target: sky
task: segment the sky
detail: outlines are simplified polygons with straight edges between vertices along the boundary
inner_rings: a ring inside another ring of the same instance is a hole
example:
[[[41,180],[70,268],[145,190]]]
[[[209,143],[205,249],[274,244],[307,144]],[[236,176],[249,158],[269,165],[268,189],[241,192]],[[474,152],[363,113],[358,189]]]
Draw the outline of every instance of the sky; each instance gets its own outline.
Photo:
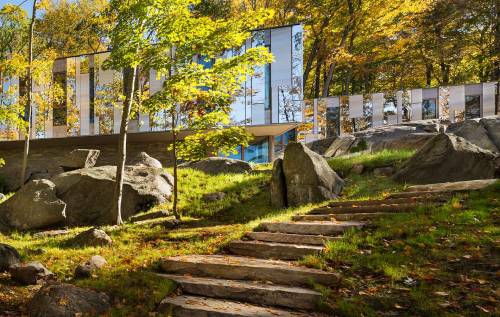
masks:
[[[23,2],[25,0],[0,0],[0,8],[4,6],[6,4],[13,4],[17,5]],[[31,14],[32,6],[32,1],[34,0],[28,0],[21,6],[30,14]]]

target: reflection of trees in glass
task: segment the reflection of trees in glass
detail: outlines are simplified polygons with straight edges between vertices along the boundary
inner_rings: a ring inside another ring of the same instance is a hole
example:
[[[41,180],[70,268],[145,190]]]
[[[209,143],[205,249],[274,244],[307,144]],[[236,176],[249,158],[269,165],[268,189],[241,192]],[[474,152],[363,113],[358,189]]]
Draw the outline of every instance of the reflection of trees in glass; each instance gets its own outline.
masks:
[[[468,119],[479,118],[480,116],[480,95],[469,95],[465,97],[465,118]]]
[[[76,62],[75,58],[68,58],[67,61],[66,86],[66,99],[67,115],[66,119],[67,133],[70,136],[76,136],[80,134],[80,110],[77,104],[76,99]]]
[[[386,93],[384,96],[385,100],[383,108],[384,121],[384,125],[389,123],[389,116],[397,115],[397,111],[396,98],[394,91],[390,93]]]
[[[341,127],[341,133],[352,133],[353,131],[353,126],[352,122],[349,117],[349,104],[348,100],[349,96],[341,96],[340,99],[340,107]]]
[[[327,108],[327,122],[326,131],[327,137],[333,137],[337,136],[341,132],[339,131],[340,125],[340,108],[338,107],[333,107],[335,108],[329,107],[331,108]]]
[[[406,122],[411,120],[412,114],[412,108],[410,91],[408,90],[404,90],[402,96],[402,118],[403,122]]]
[[[326,133],[327,119],[326,121],[327,104],[325,99],[318,99],[317,102],[317,113],[316,117],[317,129],[316,133],[321,136],[326,137]]]
[[[123,102],[124,98],[123,91],[123,76],[117,72],[113,72],[113,80],[109,83],[100,83],[98,72],[96,72],[96,86],[94,106],[95,115],[99,118],[99,134],[112,134],[114,130],[114,110],[119,107],[119,103]]]
[[[450,116],[450,111],[449,102],[450,92],[449,87],[441,87],[439,90],[439,119],[444,120],[449,120]]]
[[[301,93],[296,90],[299,88],[295,88],[285,85],[281,86],[278,86],[278,96],[279,118],[279,122],[297,122],[301,121],[302,117],[302,108],[300,99],[295,99],[294,97]]]

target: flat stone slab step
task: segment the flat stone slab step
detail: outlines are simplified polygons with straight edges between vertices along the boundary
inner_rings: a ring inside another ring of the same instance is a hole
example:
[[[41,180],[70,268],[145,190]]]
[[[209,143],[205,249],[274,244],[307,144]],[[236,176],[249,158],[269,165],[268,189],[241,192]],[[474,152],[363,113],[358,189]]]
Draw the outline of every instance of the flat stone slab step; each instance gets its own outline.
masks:
[[[262,231],[298,234],[305,234],[312,235],[314,234],[326,236],[335,236],[347,230],[354,228],[361,228],[367,223],[354,221],[338,222],[324,221],[312,221],[310,222],[275,222],[261,223],[259,227]]]
[[[174,297],[168,297],[161,302],[158,310],[161,313],[171,313],[173,317],[314,317],[319,315],[308,312],[296,312],[274,308],[263,307],[249,304],[210,298],[194,296],[178,296]]]
[[[338,240],[343,237],[338,237],[315,235],[311,235],[293,234],[274,232],[246,232],[246,237],[253,240],[282,243],[296,244],[317,245],[323,246],[326,241]]]
[[[309,214],[335,214],[358,213],[369,213],[392,212],[406,212],[411,211],[422,205],[418,204],[396,204],[392,205],[380,205],[368,206],[346,207],[322,207],[314,209]]]
[[[416,196],[399,198],[392,198],[369,200],[347,201],[335,201],[328,204],[329,207],[356,207],[363,206],[384,205],[405,204],[428,203],[430,198],[431,202],[432,201],[444,201],[447,199],[444,197],[436,196],[429,198],[430,197],[421,197],[417,195]]]
[[[375,212],[373,213],[359,213],[337,214],[323,214],[301,215],[293,216],[291,220],[298,221],[365,221],[379,217],[393,215],[398,213],[382,212]]]
[[[300,259],[305,256],[318,254],[323,250],[323,246],[317,246],[298,244],[286,244],[273,242],[251,241],[243,241],[232,241],[229,245],[229,249],[232,254],[243,256],[247,256],[265,259],[296,260]]]
[[[434,199],[441,198],[446,199],[450,197],[454,193],[451,191],[407,191],[405,192],[393,193],[388,196],[388,199],[396,199],[414,197],[418,196],[419,197],[423,199]]]
[[[289,262],[273,260],[268,260],[236,256],[214,255],[187,255],[185,256],[168,257],[160,259],[160,266],[163,272],[173,274],[186,274],[203,277],[211,277],[235,280],[247,280],[269,282],[276,284],[298,286],[310,286],[311,280],[323,285],[332,286],[337,286],[340,281],[340,275],[333,273],[320,270],[301,267]]]
[[[483,189],[494,184],[500,180],[500,179],[485,179],[483,180],[474,180],[453,182],[437,183],[433,184],[419,185],[409,186],[406,190],[406,192],[444,192],[442,191],[455,192],[477,190]]]
[[[168,274],[158,274],[159,277],[169,279],[175,281],[181,289],[183,294],[204,296],[208,295],[213,298],[232,300],[268,306],[276,306],[294,309],[314,310],[317,304],[321,299],[321,293],[313,290],[299,287],[295,287],[262,283],[263,282],[229,280],[199,277],[172,275]]]

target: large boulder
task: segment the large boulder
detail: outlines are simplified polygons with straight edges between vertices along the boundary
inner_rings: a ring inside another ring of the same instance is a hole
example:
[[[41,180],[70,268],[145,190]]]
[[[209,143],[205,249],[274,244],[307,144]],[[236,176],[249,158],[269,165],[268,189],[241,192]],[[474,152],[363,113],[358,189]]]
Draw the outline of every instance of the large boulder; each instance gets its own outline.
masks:
[[[65,171],[70,171],[79,169],[84,168],[89,168],[95,165],[100,153],[100,150],[90,149],[75,149],[69,153],[65,156],[60,164],[61,168]]]
[[[334,157],[344,155],[350,153],[350,149],[356,139],[354,136],[350,135],[345,135],[347,136],[341,136],[334,140],[329,147],[323,154],[326,157]]]
[[[468,141],[484,149],[494,152],[499,152],[499,150],[493,141],[490,139],[488,131],[484,125],[483,126],[482,120],[465,120],[465,121],[453,124],[450,125],[447,130],[448,133],[452,133],[460,137],[462,137]],[[495,126],[493,124],[490,126],[494,129]]]
[[[480,120],[481,124],[484,126],[487,131],[488,135],[489,138],[496,147],[500,150],[500,116],[494,116],[492,117],[487,117]]]
[[[145,152],[140,152],[132,161],[130,165],[138,165],[145,166],[162,169],[163,167],[160,161],[150,156]]]
[[[9,270],[12,266],[20,264],[20,255],[16,249],[9,245],[0,243],[0,272],[4,272]]]
[[[270,186],[271,205],[278,208],[282,208],[288,206],[287,202],[286,183],[285,177],[283,169],[283,159],[279,158],[274,161]]]
[[[52,179],[57,189],[57,196],[66,203],[66,225],[94,225],[115,224],[116,220],[112,213],[113,200],[115,184],[116,166],[99,166],[101,167],[85,168],[60,174]],[[124,176],[122,210],[122,218],[125,220],[137,213],[145,210],[152,206],[164,203],[170,199],[172,190],[171,176],[165,173],[161,169],[138,165],[140,166],[126,166]]]
[[[12,228],[23,230],[43,228],[49,226],[61,223],[66,220],[66,203],[57,197],[55,185],[52,181],[44,179],[42,180],[35,180],[27,184],[9,199],[0,205],[0,214],[6,224]]]
[[[90,316],[100,316],[106,313],[111,307],[109,297],[105,294],[67,284],[48,284],[41,288],[34,296],[28,304],[28,308],[29,316],[34,317],[46,317],[44,316],[59,317]]]
[[[187,162],[178,166],[181,168],[189,168],[201,171],[207,174],[212,175],[231,173],[245,173],[251,171],[252,169],[251,165],[247,162],[240,160],[228,158],[220,157],[210,157],[199,161],[193,162]]]
[[[306,146],[310,148],[313,151],[321,155],[324,155],[327,150],[329,149],[332,144],[337,138],[338,137],[330,137],[328,138],[316,140],[306,144]]]
[[[330,167],[325,159],[320,155],[310,150],[304,145],[300,143],[290,143],[285,150],[283,165],[283,169],[286,185],[287,202],[289,206],[297,206],[309,203],[315,203],[331,199],[338,197],[344,186],[344,181]]]
[[[420,184],[448,182],[479,179],[487,179],[494,178],[496,169],[495,162],[495,154],[490,151],[485,150],[468,141],[463,138],[450,134],[441,133],[427,142],[415,155],[405,162],[400,170],[394,175],[394,179],[401,182]]]

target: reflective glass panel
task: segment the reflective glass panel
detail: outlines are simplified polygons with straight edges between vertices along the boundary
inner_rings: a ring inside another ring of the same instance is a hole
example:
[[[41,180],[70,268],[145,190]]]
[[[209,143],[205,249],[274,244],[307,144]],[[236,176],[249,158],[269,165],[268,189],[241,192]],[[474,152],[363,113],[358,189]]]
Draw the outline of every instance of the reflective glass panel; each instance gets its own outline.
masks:
[[[422,103],[422,119],[436,119],[437,117],[437,110],[436,99],[424,99]]]
[[[481,104],[480,95],[469,95],[465,97],[465,118],[468,119],[479,118],[481,115]]]

